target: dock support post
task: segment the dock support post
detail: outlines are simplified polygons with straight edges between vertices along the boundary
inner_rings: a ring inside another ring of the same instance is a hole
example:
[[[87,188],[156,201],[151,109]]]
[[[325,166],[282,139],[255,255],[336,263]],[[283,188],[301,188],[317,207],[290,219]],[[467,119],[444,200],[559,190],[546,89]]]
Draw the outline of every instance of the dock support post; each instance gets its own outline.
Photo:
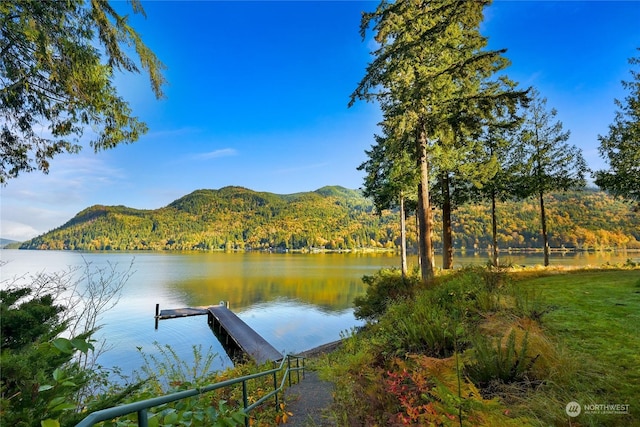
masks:
[[[157,302],[155,309],[155,327],[156,331],[158,329],[159,319],[159,305]]]

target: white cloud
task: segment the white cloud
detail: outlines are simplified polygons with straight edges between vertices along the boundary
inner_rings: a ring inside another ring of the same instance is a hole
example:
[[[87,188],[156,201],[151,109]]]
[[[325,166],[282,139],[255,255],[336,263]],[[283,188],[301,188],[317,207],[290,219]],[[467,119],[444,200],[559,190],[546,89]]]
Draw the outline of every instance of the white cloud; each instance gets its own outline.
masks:
[[[230,148],[226,148],[224,149],[214,150],[214,151],[203,153],[196,154],[193,158],[205,160],[216,158],[234,156],[238,154],[237,150]]]
[[[0,237],[18,240],[27,240],[61,225],[81,210],[92,204],[101,203],[100,196],[105,189],[121,188],[127,176],[122,170],[110,166],[106,161],[106,156],[81,155],[61,156],[52,164],[50,173],[45,175],[38,171],[22,175],[9,181],[2,189],[2,203],[0,207]]]
[[[12,240],[21,241],[25,241],[30,239],[41,233],[38,230],[26,224],[21,223],[12,221],[5,221],[4,219],[0,225],[0,234],[3,238]]]
[[[16,201],[57,205],[84,201],[100,187],[112,186],[126,178],[125,173],[120,170],[109,166],[97,157],[76,156],[69,158],[62,158],[53,163],[50,173],[46,175],[38,171],[23,175],[16,179],[9,181],[8,185],[3,190],[3,202]]]

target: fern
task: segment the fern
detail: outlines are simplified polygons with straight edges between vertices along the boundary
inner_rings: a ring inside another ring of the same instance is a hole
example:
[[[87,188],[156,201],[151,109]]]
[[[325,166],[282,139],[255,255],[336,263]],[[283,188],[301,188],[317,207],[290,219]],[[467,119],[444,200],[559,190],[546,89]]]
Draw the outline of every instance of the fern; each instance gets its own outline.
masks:
[[[516,339],[516,331],[512,330],[503,346],[503,338],[497,340],[478,335],[473,341],[475,361],[465,367],[466,374],[477,384],[485,388],[491,381],[498,381],[506,384],[520,382],[531,376],[532,368],[538,356],[528,357],[528,332],[526,332],[519,346]]]

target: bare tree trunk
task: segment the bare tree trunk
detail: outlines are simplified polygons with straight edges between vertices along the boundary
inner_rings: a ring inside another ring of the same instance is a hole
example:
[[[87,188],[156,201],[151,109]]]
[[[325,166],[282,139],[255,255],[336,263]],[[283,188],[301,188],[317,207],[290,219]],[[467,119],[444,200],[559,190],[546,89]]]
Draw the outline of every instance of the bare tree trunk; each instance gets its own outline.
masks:
[[[404,196],[401,192],[400,197],[400,222],[401,230],[400,228],[401,238],[401,265],[402,277],[406,279],[408,269],[407,264],[406,228],[406,217],[404,203]]]
[[[454,258],[452,239],[451,212],[451,202],[449,186],[449,177],[447,173],[443,173],[441,176],[441,183],[443,198],[442,214],[443,236],[443,269],[453,269],[453,256]]]
[[[417,145],[418,161],[418,165],[420,173],[420,182],[418,190],[418,212],[420,216],[419,225],[419,247],[420,255],[422,280],[426,282],[430,280],[434,277],[434,262],[432,246],[432,236],[433,224],[429,192],[429,170],[427,152],[427,142],[426,133],[421,123],[418,128],[418,134],[416,139]]]
[[[546,215],[543,196],[543,192],[540,190],[539,196],[541,216],[542,235],[543,239],[544,251],[544,265],[545,267],[549,265],[549,254],[550,250],[548,240],[546,219]]]
[[[499,254],[497,238],[497,225],[496,202],[496,197],[495,192],[492,192],[491,197],[492,205],[492,209],[491,213],[492,217],[492,234],[493,256],[493,266],[498,268],[499,264]]]

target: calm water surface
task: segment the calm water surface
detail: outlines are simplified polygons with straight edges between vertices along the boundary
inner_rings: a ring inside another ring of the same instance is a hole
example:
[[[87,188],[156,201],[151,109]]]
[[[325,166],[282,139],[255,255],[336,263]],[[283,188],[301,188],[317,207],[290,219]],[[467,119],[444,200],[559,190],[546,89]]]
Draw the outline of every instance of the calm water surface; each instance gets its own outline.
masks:
[[[118,270],[125,271],[133,259],[133,274],[126,285],[118,305],[103,316],[97,338],[103,337],[114,348],[100,356],[99,362],[106,367],[119,366],[126,375],[144,363],[139,349],[148,354],[155,354],[157,349],[154,343],[171,346],[182,359],[191,360],[194,344],[217,355],[214,370],[231,366],[231,362],[207,325],[205,316],[165,320],[160,321],[158,330],[154,329],[155,304],[160,304],[160,309],[214,305],[229,300],[230,308],[277,349],[285,353],[296,353],[340,338],[340,334],[362,324],[353,317],[353,299],[366,291],[361,279],[363,275],[372,274],[380,268],[399,265],[399,257],[387,254],[281,254],[259,253],[119,253],[110,252],[88,253],[61,251],[35,251],[1,250],[0,257],[5,264],[0,273],[1,286],[7,286],[15,277],[42,272],[54,273],[89,262],[95,267],[117,264]],[[629,258],[640,258],[639,254],[552,254],[551,265],[596,265],[624,262]],[[503,254],[501,260],[506,263],[533,265],[542,263],[542,254],[522,255]],[[487,263],[487,255],[465,256],[457,255],[455,266]]]

